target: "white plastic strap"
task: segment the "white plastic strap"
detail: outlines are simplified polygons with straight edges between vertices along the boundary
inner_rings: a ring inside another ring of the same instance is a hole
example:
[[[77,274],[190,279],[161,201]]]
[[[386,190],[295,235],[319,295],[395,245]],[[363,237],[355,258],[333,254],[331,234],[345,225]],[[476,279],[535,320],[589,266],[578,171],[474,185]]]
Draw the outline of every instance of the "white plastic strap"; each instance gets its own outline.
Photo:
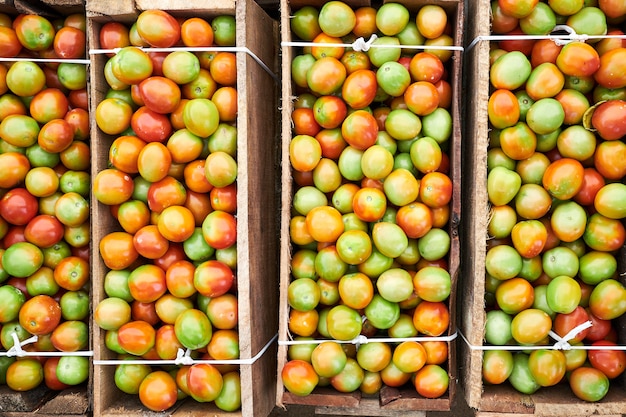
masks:
[[[374,342],[391,343],[399,343],[407,341],[423,342],[428,341],[438,341],[449,342],[457,338],[457,332],[456,332],[448,336],[428,337],[430,336],[418,337],[396,338],[389,338],[377,337],[369,338],[363,335],[359,335],[353,339],[349,340],[320,339],[304,340],[279,340],[278,345],[295,345],[318,344],[326,342],[335,342],[341,344],[355,344],[357,347],[361,345]]]
[[[277,75],[252,51],[246,47],[173,47],[167,48],[145,47],[135,47],[146,52],[173,52],[177,51],[198,52],[243,52],[249,55],[278,83],[279,79]],[[106,54],[116,54],[123,48],[115,48],[113,49],[89,49],[89,55]]]
[[[573,347],[569,343],[578,333],[591,327],[594,324],[589,320],[575,327],[562,337],[552,331],[549,332],[550,337],[557,341],[554,345],[554,349],[561,350],[569,350]]]
[[[27,339],[20,341],[16,332],[12,332],[11,335],[14,343],[12,347],[5,352],[0,352],[0,357],[4,356],[9,357],[49,357],[72,356],[84,356],[88,357],[93,356],[93,351],[82,351],[68,352],[56,351],[48,352],[26,351],[22,349],[22,346],[38,341],[38,336],[35,335]]]
[[[370,48],[405,49],[430,50],[454,50],[462,51],[465,49],[461,46],[435,45],[401,45],[379,44],[375,44],[374,41],[378,38],[374,33],[367,42],[361,36],[352,43],[320,43],[300,41],[285,41],[281,42],[281,47],[288,46],[306,47],[310,46],[329,47],[338,47],[351,48],[356,51],[360,51],[367,52]]]
[[[626,346],[614,345],[616,346],[600,345],[593,346],[581,345],[570,345],[568,342],[566,347],[558,341],[553,345],[538,346],[538,345],[525,346],[513,345],[472,345],[459,329],[459,334],[466,344],[471,350],[488,351],[504,350],[509,351],[518,351],[541,350],[549,349],[556,350],[613,350],[626,351]],[[574,336],[580,331],[579,326],[571,331],[577,330]]]
[[[265,353],[277,338],[279,335],[274,335],[259,352],[253,357],[246,359],[218,360],[211,359],[205,360],[199,359],[195,359],[190,356],[191,352],[188,348],[185,352],[181,349],[178,350],[176,359],[172,360],[144,360],[140,359],[122,360],[93,360],[93,365],[117,365],[121,364],[154,365],[187,365],[200,364],[223,365],[252,365]]]
[[[17,57],[0,57],[0,62],[13,62],[22,61],[42,63],[67,63],[82,64],[86,65],[90,64],[90,59],[71,59],[49,58],[39,58]]]
[[[477,36],[469,45],[466,49],[470,50],[476,46],[480,41],[495,41],[518,40],[553,40],[557,45],[561,46],[571,42],[584,42],[588,40],[615,39],[626,39],[626,35],[597,35],[577,34],[574,29],[566,25],[556,25],[552,34],[546,35],[485,35]],[[554,32],[564,31],[568,34],[554,34]]]

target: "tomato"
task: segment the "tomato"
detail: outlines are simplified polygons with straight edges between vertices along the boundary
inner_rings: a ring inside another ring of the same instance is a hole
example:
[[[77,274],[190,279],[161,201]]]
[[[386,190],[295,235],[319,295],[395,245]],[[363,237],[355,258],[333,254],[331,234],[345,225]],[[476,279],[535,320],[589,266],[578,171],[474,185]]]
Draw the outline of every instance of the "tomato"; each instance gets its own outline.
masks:
[[[614,140],[612,141],[604,141],[597,146],[594,156],[594,164],[597,171],[607,179],[612,180],[618,180],[626,175],[626,164],[623,159],[626,154],[626,144],[620,140]]]
[[[100,254],[106,266],[114,270],[119,270],[127,268],[135,262],[139,255],[133,244],[133,237],[131,234],[124,232],[112,232],[103,237],[99,244]]]
[[[65,59],[71,59],[83,57],[85,55],[86,39],[85,31],[80,29],[68,26],[65,26],[56,32],[53,42],[54,53],[60,58]]]
[[[184,45],[189,47],[204,46],[210,46],[213,44],[214,34],[211,25],[204,19],[196,17],[186,19],[181,25],[181,39]]]
[[[145,354],[154,346],[156,337],[155,330],[150,324],[144,321],[137,320],[133,320],[122,325],[118,330],[118,343],[123,350],[130,354],[140,356]]]
[[[561,313],[557,314],[553,322],[554,329],[555,333],[562,337],[569,333],[572,329],[585,322],[589,319],[588,313],[581,306],[577,306],[571,313]],[[577,333],[569,342],[575,343],[580,342],[586,338],[589,333],[589,329],[585,329]],[[549,300],[547,304],[551,304]]]
[[[606,140],[614,140],[621,139],[626,133],[626,125],[623,117],[626,112],[626,101],[620,100],[609,100],[598,105],[593,112],[591,119],[591,124],[602,138]]]
[[[618,220],[608,218],[598,213],[594,213],[588,219],[587,226],[583,235],[584,240],[591,249],[605,251],[611,251],[616,250],[623,245],[626,235],[626,231],[623,224]]]
[[[590,296],[589,305],[591,313],[597,317],[604,320],[611,320],[623,314],[626,310],[626,290],[623,284],[613,279],[607,279],[595,286]]]
[[[52,297],[45,295],[38,295],[26,301],[22,306],[19,313],[19,317],[20,325],[31,334],[38,335],[50,334],[59,324],[61,319],[61,309],[59,304]]]
[[[178,339],[187,349],[198,349],[207,346],[213,333],[211,324],[206,314],[199,310],[195,309],[187,309],[179,314],[175,321],[175,332]]]
[[[526,56],[521,52],[517,51],[513,51],[503,55],[494,62],[490,70],[490,80],[495,89],[503,89],[514,90],[524,84],[530,75],[532,70],[530,62]]]
[[[414,385],[418,393],[424,397],[429,398],[437,398],[442,396],[447,391],[449,383],[449,376],[446,370],[438,365],[428,364],[419,370],[415,375]]]
[[[40,123],[46,123],[54,119],[64,118],[68,110],[69,103],[67,98],[63,92],[56,88],[46,88],[35,95],[31,101],[29,108],[31,116]]]
[[[346,68],[338,59],[331,57],[324,57],[315,61],[307,73],[307,82],[308,86],[312,91],[321,95],[328,95],[337,91],[342,85],[347,75]]]
[[[511,330],[513,338],[520,344],[534,344],[544,339],[548,334],[552,326],[552,320],[548,314],[541,310],[532,308],[530,309],[523,310],[514,317],[511,324]]]
[[[68,320],[83,320],[89,313],[89,296],[85,291],[79,290],[81,291],[68,291],[63,294],[60,299],[59,302],[63,319]]]
[[[76,256],[69,256],[60,261],[54,270],[54,276],[55,280],[60,287],[70,291],[77,291],[84,287],[88,282],[90,274],[89,264],[87,260],[81,258]]]
[[[179,86],[168,78],[157,76],[153,76],[142,81],[139,85],[139,93],[146,107],[155,112],[163,114],[173,112],[179,105],[181,98],[181,94]]]
[[[363,369],[359,366],[356,360],[351,357],[346,360],[346,365],[340,373],[330,378],[330,385],[338,391],[346,393],[355,391],[362,385],[365,375]]]
[[[310,363],[305,361],[296,359],[287,362],[281,371],[281,378],[284,385],[287,390],[295,395],[304,396],[309,395],[317,385],[319,381],[319,377]]]
[[[81,321],[65,321],[60,323],[58,327],[54,329],[51,335],[51,341],[54,347],[58,350],[68,352],[82,350],[88,347],[88,337],[89,333],[86,323]]]
[[[224,263],[216,260],[209,260],[198,265],[194,273],[194,286],[200,294],[209,297],[216,297],[224,294],[231,289],[235,279],[235,276],[232,270]]]
[[[534,299],[534,292],[531,284],[527,281],[521,278],[512,278],[501,283],[497,288],[495,294],[497,303],[501,310],[508,314],[515,314],[532,306]]]
[[[490,350],[483,353],[483,366],[482,373],[484,381],[491,384],[499,384],[504,382],[510,375],[513,369],[513,356],[510,351],[498,350]]]
[[[241,407],[241,385],[239,373],[233,371],[222,374],[223,383],[221,392],[214,400],[215,405],[222,410],[229,411],[235,411]]]
[[[26,298],[22,291],[11,285],[4,285],[0,287],[0,293],[5,301],[0,308],[0,322],[7,323],[16,320],[20,309],[26,300]]]
[[[600,66],[594,75],[594,77],[597,83],[604,87],[615,89],[626,86],[626,78],[623,71],[624,61],[624,56],[626,56],[626,47],[620,47],[607,52],[600,57]]]
[[[143,380],[151,371],[149,365],[137,364],[129,364],[119,363],[115,369],[114,380],[117,388],[128,394],[138,394],[140,385]]]
[[[97,126],[106,134],[115,135],[120,134],[130,127],[130,123],[133,112],[133,110],[130,104],[123,100],[118,98],[106,98],[97,105],[95,113]]]
[[[42,364],[34,358],[25,358],[25,359],[13,362],[12,364],[8,366],[6,373],[6,382],[9,388],[15,391],[25,391],[32,390],[43,382],[44,378],[44,373]]]
[[[573,42],[564,45],[557,57],[556,64],[560,70],[566,75],[578,77],[585,77],[594,75],[600,67],[601,63],[599,54],[590,44],[579,42]]]
[[[626,368],[626,354],[624,351],[614,350],[590,350],[588,353],[588,357],[589,361],[593,367],[601,371],[610,379],[614,379],[623,373]],[[612,342],[600,340],[593,343],[592,346],[604,346],[608,347],[612,346],[616,346],[616,344]]]
[[[4,270],[13,277],[24,278],[29,276],[36,272],[44,263],[44,255],[40,248],[28,242],[23,241],[11,244],[5,251],[2,257],[2,262]]]
[[[621,219],[626,217],[626,213],[623,213],[623,200],[626,190],[626,185],[619,183],[612,183],[604,186],[598,190],[594,200],[594,207],[598,212],[606,217],[613,219]]]
[[[569,378],[569,384],[574,394],[579,398],[585,401],[589,401],[593,402],[601,400],[608,393],[609,387],[609,380],[601,371],[591,367],[582,366],[572,371],[572,372]]]
[[[129,32],[128,28],[120,22],[105,22],[100,28],[98,36],[99,37],[100,47],[104,49],[112,49],[125,47],[130,45]],[[112,57],[112,54],[108,55]]]
[[[160,10],[145,10],[137,18],[137,32],[145,42],[154,47],[168,48],[174,45],[179,41],[181,34],[181,28],[179,22],[167,12]]]
[[[153,371],[144,377],[138,389],[139,398],[143,405],[153,411],[163,411],[173,406],[177,400],[177,386],[175,380],[166,371]]]
[[[26,225],[36,216],[38,208],[37,200],[26,188],[15,188],[10,190],[4,195],[0,201],[0,216],[8,222],[15,225]]]
[[[6,45],[6,49],[4,49],[2,53],[2,57],[14,57],[18,55],[22,49],[22,45],[14,29],[10,27],[0,27],[0,39],[3,45]]]
[[[143,106],[133,113],[130,124],[133,130],[139,138],[147,142],[162,142],[169,138],[172,131],[172,127],[169,118],[165,115],[152,110],[148,106]],[[153,103],[150,103],[151,106],[156,107]],[[163,91],[162,86],[158,91]],[[163,110],[161,107],[159,110]]]
[[[235,217],[231,214],[223,211],[215,210],[207,215],[202,225],[202,229],[204,237],[208,244],[217,249],[223,249],[233,245],[236,241],[237,232],[236,221]]]
[[[0,185],[4,188],[10,188],[14,187],[24,180],[31,166],[27,157],[22,154],[15,152],[0,153],[0,162],[3,167],[3,169],[0,174]]]

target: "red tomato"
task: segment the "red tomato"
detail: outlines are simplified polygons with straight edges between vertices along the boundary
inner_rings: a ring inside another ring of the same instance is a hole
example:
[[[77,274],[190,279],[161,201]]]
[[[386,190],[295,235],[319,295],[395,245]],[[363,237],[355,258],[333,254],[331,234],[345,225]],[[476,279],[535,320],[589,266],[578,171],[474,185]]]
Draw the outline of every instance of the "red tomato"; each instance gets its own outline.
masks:
[[[601,371],[610,379],[614,379],[623,373],[626,368],[626,352],[618,350],[588,350],[588,357],[589,361],[593,367]],[[592,346],[616,346],[615,343],[604,340],[593,342]]]
[[[44,362],[43,367],[44,382],[46,386],[50,389],[59,391],[66,389],[70,387],[70,385],[60,382],[56,374],[57,367],[60,357],[50,357]]]
[[[610,100],[598,105],[595,109],[592,116],[591,121],[592,126],[596,129],[598,134],[605,140],[615,140],[620,139],[626,135],[626,101],[620,100]]]
[[[84,57],[86,52],[86,35],[84,31],[70,26],[65,26],[56,32],[53,43],[54,51],[59,58],[66,59],[72,59]]]
[[[56,217],[49,215],[42,214],[31,219],[24,230],[24,235],[26,240],[42,248],[50,247],[59,242],[63,238],[64,232],[64,228],[60,221]]]
[[[577,306],[573,312],[566,314],[557,314],[553,322],[553,329],[555,333],[562,337],[566,335],[570,331],[579,325],[589,320],[589,316],[586,310],[582,306]],[[576,334],[569,342],[580,342],[586,338],[589,333],[589,329],[586,329]]]
[[[16,225],[25,225],[36,216],[38,209],[38,203],[36,198],[24,188],[15,188],[10,190],[4,195],[0,201],[0,216],[10,223]]]
[[[131,118],[131,126],[132,128],[139,138],[147,142],[162,142],[169,137],[172,132],[172,126],[169,118],[165,115],[152,110],[149,107],[145,106],[138,109]],[[155,103],[151,105],[161,110],[167,108],[167,104],[163,104],[163,108]]]
[[[100,47],[104,49],[112,49],[125,47],[130,45],[129,30],[126,26],[118,22],[107,22],[100,27],[99,36]]]

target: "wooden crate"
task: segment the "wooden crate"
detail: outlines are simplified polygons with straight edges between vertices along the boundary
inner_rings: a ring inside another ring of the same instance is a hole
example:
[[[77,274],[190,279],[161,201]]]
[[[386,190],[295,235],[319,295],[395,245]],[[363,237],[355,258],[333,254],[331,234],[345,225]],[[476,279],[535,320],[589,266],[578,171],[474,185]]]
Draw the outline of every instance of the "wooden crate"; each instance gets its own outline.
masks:
[[[457,377],[456,362],[456,345],[458,341],[453,339],[448,344],[448,360],[447,364],[450,381],[449,391],[438,399],[427,399],[419,395],[413,387],[400,389],[384,386],[377,397],[364,396],[359,392],[343,394],[331,388],[317,387],[310,395],[303,397],[294,395],[287,391],[281,382],[280,373],[287,360],[287,345],[279,343],[278,354],[277,404],[282,407],[294,404],[316,407],[316,414],[390,416],[400,412],[404,415],[418,416],[429,410],[449,411],[455,399]],[[295,54],[294,47],[282,47],[282,91],[281,96],[282,122],[282,177],[280,273],[279,332],[279,341],[289,340],[288,329],[289,307],[287,300],[287,291],[290,281],[290,262],[292,254],[289,232],[293,194],[293,182],[289,157],[289,146],[292,136],[291,114],[293,109],[294,86],[291,81],[291,62]],[[453,288],[448,302],[451,316],[450,326],[447,335],[454,335],[456,328],[456,283],[459,275],[460,247],[458,228],[461,216],[461,183],[461,123],[460,112],[462,51],[453,51],[450,81],[453,93],[451,113],[453,121],[453,129],[448,153],[451,167],[450,176],[453,182],[453,193],[448,231],[451,238],[451,246],[448,259]],[[455,0],[400,0],[413,13],[426,4],[439,4],[453,17],[454,45],[463,45],[464,2]],[[289,18],[292,11],[307,5],[320,8],[325,2],[320,0],[280,0],[281,28],[281,42],[292,42]],[[368,0],[344,1],[354,8],[374,4]]]
[[[35,14],[51,18],[61,18],[68,15],[76,13],[85,13],[85,0],[0,0],[0,13],[14,13]]]
[[[5,385],[0,385],[0,415],[8,417],[24,417],[36,412],[38,416],[47,417],[75,417],[91,415],[91,383],[92,373],[90,369],[89,382],[60,391],[51,390],[43,383],[33,390],[22,392],[14,391]],[[62,17],[75,13],[85,13],[84,4],[80,2],[66,6],[59,4],[52,9],[41,3],[24,0],[0,0],[0,13],[5,13],[13,17],[19,14],[36,14],[44,16],[50,19]]]
[[[277,119],[277,83],[247,52],[237,52],[238,128],[238,162],[237,231],[238,267],[237,271],[240,359],[249,359],[258,354],[277,333],[277,284],[278,264],[277,233],[278,211],[277,158],[278,152]],[[106,1],[94,0],[87,3],[89,36],[94,48],[99,48],[98,35],[100,27],[107,21],[133,22],[142,9],[161,9],[182,17],[200,16],[208,19],[225,14],[237,16],[237,47],[247,47],[275,72],[277,67],[277,47],[278,25],[254,1],[201,1],[197,0],[159,1]],[[213,405],[201,404],[189,399],[178,403],[166,412],[170,415],[182,416],[205,415],[267,415],[274,408],[276,359],[275,342],[266,353],[253,363],[240,366],[242,397],[242,410],[234,413],[223,412]],[[94,416],[115,416],[164,415],[161,413],[152,413],[140,404],[138,397],[124,394],[114,386],[114,366],[103,365],[95,367],[94,388]],[[108,150],[115,137],[103,134],[93,122],[92,175],[107,167]],[[92,216],[97,221],[92,230],[92,242],[99,242],[104,235],[120,227],[110,215],[109,208],[93,199]],[[91,103],[94,108],[103,98],[108,88],[102,72],[107,58],[103,55],[93,55],[91,70]],[[94,306],[105,297],[101,282],[107,270],[99,256],[94,256],[92,271]],[[107,360],[116,356],[105,348],[104,333],[94,323],[94,359]]]
[[[541,389],[533,395],[523,395],[507,383],[497,386],[484,385],[482,379],[482,349],[486,316],[484,300],[486,243],[489,206],[486,188],[489,129],[487,107],[490,92],[489,71],[489,40],[481,40],[470,50],[466,50],[464,71],[466,84],[464,98],[465,113],[464,170],[463,178],[468,180],[463,186],[464,219],[461,234],[463,278],[460,284],[465,291],[460,302],[459,326],[473,349],[465,343],[460,343],[460,375],[467,404],[480,412],[504,415],[510,413],[519,415],[564,416],[609,415],[626,413],[626,399],[624,395],[625,375],[612,382],[608,395],[598,403],[587,403],[574,396],[567,385]],[[474,24],[468,27],[467,44],[476,38],[490,35],[490,0],[468,1],[468,15],[473,17]],[[626,282],[624,274],[626,270],[626,248],[621,249],[618,269],[622,283]],[[620,344],[626,344],[626,318],[622,317],[617,323]]]

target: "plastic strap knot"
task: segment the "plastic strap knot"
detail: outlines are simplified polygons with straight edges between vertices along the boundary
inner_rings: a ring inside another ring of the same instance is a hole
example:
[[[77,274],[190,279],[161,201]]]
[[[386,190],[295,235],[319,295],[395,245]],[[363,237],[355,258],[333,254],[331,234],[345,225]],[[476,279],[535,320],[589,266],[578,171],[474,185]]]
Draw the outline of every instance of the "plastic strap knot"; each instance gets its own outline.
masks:
[[[175,360],[175,364],[178,365],[193,365],[194,363],[194,359],[190,357],[191,352],[189,349],[185,350],[181,348],[179,348],[177,352],[177,355]]]
[[[360,52],[367,52],[377,38],[377,34],[372,34],[372,35],[368,41],[365,41],[363,37],[360,37],[355,40],[352,45],[352,49],[355,51]]]
[[[27,355],[27,352],[22,349],[22,346],[32,343],[36,342],[38,340],[38,336],[35,335],[23,341],[20,341],[16,332],[12,332],[11,335],[14,343],[12,347],[8,350],[6,356],[11,357],[13,356],[22,357]]]
[[[571,329],[565,336],[561,337],[552,331],[549,332],[549,334],[552,338],[556,340],[556,343],[553,345],[554,349],[561,350],[569,350],[573,347],[569,343],[576,335],[582,331],[587,329],[594,324],[589,320]]]
[[[586,34],[577,34],[575,30],[571,27],[567,25],[556,25],[551,33],[554,34],[554,32],[563,31],[567,33],[567,39],[562,39],[558,38],[554,39],[555,45],[562,46],[575,41],[582,42],[586,42],[590,37]]]

